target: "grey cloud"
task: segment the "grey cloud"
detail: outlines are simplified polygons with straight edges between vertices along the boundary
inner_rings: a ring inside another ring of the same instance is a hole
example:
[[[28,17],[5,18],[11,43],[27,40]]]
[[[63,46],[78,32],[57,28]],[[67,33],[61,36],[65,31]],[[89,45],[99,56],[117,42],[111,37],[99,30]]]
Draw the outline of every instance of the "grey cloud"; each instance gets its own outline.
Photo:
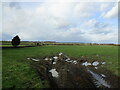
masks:
[[[12,38],[12,35],[17,34],[21,37],[22,40],[46,40],[65,41],[74,41],[85,42],[100,41],[102,36],[102,41],[108,40],[106,36],[107,35],[111,38],[112,34],[109,35],[109,31],[110,31],[108,27],[111,27],[108,25],[103,23],[97,22],[93,23],[93,26],[90,28],[88,29],[92,29],[91,31],[84,29],[85,25],[82,29],[80,23],[85,23],[80,20],[82,19],[75,16],[72,14],[64,13],[69,10],[66,9],[65,12],[63,7],[62,9],[55,5],[52,10],[51,9],[47,8],[53,6],[53,4],[48,4],[51,6],[46,5],[42,5],[40,6],[38,12],[36,8],[34,11],[30,9],[31,10],[27,10],[23,8],[21,9],[17,9],[20,3],[11,3],[11,6],[6,8],[3,9],[5,9],[4,16],[4,22],[5,20],[4,26],[6,27],[3,32],[3,39],[5,39],[7,40]],[[87,21],[89,19],[83,18],[81,18]],[[102,34],[100,34],[104,32],[105,33],[106,31],[106,35]],[[56,11],[60,9],[62,12]],[[71,8],[70,12],[73,13],[72,9]],[[80,7],[77,8],[82,8],[84,12],[84,8]],[[64,17],[59,17],[62,15]],[[45,6],[49,6],[47,7],[45,8]],[[94,12],[94,10],[90,12]],[[51,10],[52,12],[52,14],[51,15]],[[88,8],[85,6],[84,6],[84,7]],[[88,10],[89,12],[91,11],[89,10]],[[55,8],[57,7],[57,9]],[[107,32],[106,30],[107,28]],[[86,11],[87,13],[87,10]],[[53,15],[54,14],[56,15]],[[10,17],[11,16],[13,17]],[[96,39],[97,38],[99,39]]]
[[[21,7],[19,3],[21,2],[10,2],[9,5],[12,9],[13,8],[20,9]]]
[[[93,31],[95,33],[102,33],[106,34],[111,32],[111,29],[108,27],[113,27],[109,25],[109,24],[97,22],[98,23],[95,23]],[[113,30],[112,29],[112,31],[113,31]]]

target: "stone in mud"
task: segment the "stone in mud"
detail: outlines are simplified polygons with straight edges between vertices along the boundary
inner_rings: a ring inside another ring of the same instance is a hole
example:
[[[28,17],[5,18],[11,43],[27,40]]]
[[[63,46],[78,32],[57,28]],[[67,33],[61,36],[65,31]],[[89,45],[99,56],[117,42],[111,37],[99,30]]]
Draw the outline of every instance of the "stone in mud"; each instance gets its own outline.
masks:
[[[57,71],[55,70],[57,69],[52,69],[48,72],[51,72],[53,77],[57,78],[59,76]]]

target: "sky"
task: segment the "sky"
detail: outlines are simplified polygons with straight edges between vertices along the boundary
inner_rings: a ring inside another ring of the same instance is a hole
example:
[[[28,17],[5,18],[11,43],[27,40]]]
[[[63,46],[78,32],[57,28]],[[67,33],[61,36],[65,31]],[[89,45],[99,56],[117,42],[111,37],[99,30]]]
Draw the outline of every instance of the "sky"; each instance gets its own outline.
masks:
[[[51,0],[45,2],[41,0],[41,2],[2,2],[2,31],[0,31],[0,36],[2,33],[2,40],[11,40],[14,36],[18,35],[21,39],[23,41],[48,41],[69,42],[81,42],[88,43],[90,42],[95,43],[118,43],[118,1],[114,0],[113,1],[115,2],[74,2],[74,0],[70,2],[63,2],[52,0],[52,2],[50,2]],[[100,1],[102,0],[97,0]]]

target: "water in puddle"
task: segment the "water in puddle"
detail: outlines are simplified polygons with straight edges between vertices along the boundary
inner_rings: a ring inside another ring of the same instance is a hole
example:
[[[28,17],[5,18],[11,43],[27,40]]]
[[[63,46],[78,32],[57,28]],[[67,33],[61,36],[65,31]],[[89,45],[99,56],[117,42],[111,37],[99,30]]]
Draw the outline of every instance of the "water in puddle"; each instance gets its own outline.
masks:
[[[71,61],[70,58],[68,58],[64,61],[69,62]]]
[[[46,58],[45,58],[46,61],[50,59]]]
[[[52,58],[57,59],[59,58],[56,56]]]
[[[40,61],[38,59],[30,58],[26,58],[29,60],[36,61]]]
[[[95,67],[95,69],[98,69],[98,67]]]
[[[33,61],[39,61],[39,60],[32,58]]]
[[[56,62],[53,62],[53,64],[56,64]]]
[[[88,69],[87,71],[90,73],[95,80],[95,82],[94,83],[98,86],[96,87],[104,86],[108,88],[110,88],[110,86],[102,77],[104,76],[101,76],[96,73],[95,73]]]
[[[30,58],[26,58],[29,60],[30,60]]]
[[[64,61],[69,62],[75,64],[77,64],[77,61],[76,60],[72,60],[69,58],[68,58]]]
[[[99,63],[100,62],[96,61],[92,63],[93,66],[97,66]]]
[[[60,56],[64,53],[59,53],[59,57]]]
[[[102,77],[107,77],[103,74],[101,74]]]
[[[52,58],[50,58],[50,61],[52,61]]]
[[[73,64],[77,64],[77,61],[73,61]]]
[[[85,62],[81,64],[84,66],[92,65],[90,64],[92,63]]]
[[[101,62],[102,64],[106,64],[106,62]]]
[[[56,78],[59,76],[57,71],[55,70],[57,69],[52,69],[48,72],[51,72],[53,77],[57,77]]]

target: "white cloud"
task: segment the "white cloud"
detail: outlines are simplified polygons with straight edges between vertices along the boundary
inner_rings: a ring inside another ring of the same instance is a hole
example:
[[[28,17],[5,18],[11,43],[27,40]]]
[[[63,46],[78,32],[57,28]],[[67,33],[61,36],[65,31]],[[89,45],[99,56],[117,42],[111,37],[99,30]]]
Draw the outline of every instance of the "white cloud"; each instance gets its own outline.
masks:
[[[97,4],[99,4],[94,2],[94,3],[89,2],[86,2],[82,3],[77,3],[73,11],[73,14],[78,17],[84,18],[88,18],[94,14],[98,9],[98,8]],[[93,12],[94,12],[94,13],[93,14]]]
[[[96,19],[91,19],[83,24],[87,27],[94,27],[97,22]]]
[[[108,42],[106,43],[111,42],[116,42],[117,44],[118,40],[118,36],[117,33],[111,33],[105,34],[103,33],[99,34],[88,33],[84,34],[84,37],[87,37],[85,38],[90,40],[88,41],[95,42]],[[90,38],[87,38],[88,37]]]
[[[92,1],[86,0],[2,0],[2,2],[16,2],[14,1],[19,2],[114,2],[119,0],[90,0]]]
[[[97,21],[99,20],[92,18],[94,19],[91,19],[87,22],[84,23],[83,26],[88,28],[87,33],[86,31],[83,35],[88,41],[95,42],[116,42],[117,44],[118,36],[118,31],[117,26],[111,25],[113,24]]]
[[[95,15],[97,14],[96,13],[103,11],[103,9],[108,7],[110,5],[106,6],[101,6],[101,3],[73,3],[61,2],[59,3],[42,3],[38,6],[31,10],[31,9],[28,10],[22,7],[20,8],[15,8],[15,6],[11,7],[7,6],[4,5],[3,12],[3,34],[9,36],[9,35],[12,36],[16,35],[16,34],[20,36],[22,40],[47,40],[66,41],[72,41],[89,42],[94,41],[98,42],[103,41],[107,42],[108,41],[115,41],[116,39],[116,31],[114,31],[114,26],[112,27],[96,20],[97,19],[92,17],[99,17]],[[90,29],[89,30],[84,28],[88,27]],[[84,21],[84,22],[81,21],[85,20]],[[80,25],[82,24],[83,26]]]
[[[111,10],[110,10],[106,13],[105,14],[104,16],[103,14],[104,18],[113,18],[118,16],[118,3],[115,3],[117,4],[113,7],[112,8]]]
[[[113,4],[113,2],[108,2],[110,3],[106,2],[101,2],[100,7],[100,11],[103,12],[109,11],[111,8],[111,7],[115,6]]]

